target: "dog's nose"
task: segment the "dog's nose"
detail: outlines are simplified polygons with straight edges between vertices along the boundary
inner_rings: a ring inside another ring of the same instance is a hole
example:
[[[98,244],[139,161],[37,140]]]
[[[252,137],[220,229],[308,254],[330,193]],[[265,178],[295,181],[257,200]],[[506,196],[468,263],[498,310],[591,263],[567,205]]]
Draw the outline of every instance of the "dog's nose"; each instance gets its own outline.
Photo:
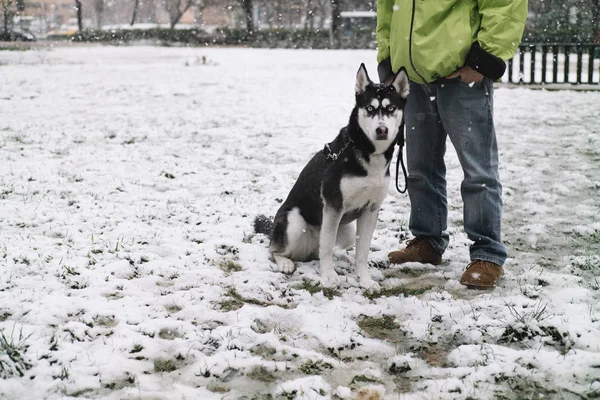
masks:
[[[387,127],[383,126],[381,126],[376,128],[376,134],[379,136],[387,135],[388,131]]]

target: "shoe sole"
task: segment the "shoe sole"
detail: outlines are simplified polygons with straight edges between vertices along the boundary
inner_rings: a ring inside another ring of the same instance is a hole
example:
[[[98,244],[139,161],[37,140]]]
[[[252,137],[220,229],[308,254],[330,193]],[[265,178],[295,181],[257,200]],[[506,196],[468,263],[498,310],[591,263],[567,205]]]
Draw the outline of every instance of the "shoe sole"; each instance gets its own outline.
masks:
[[[465,286],[469,289],[484,290],[494,289],[495,287],[495,285],[491,286],[481,286],[469,284],[466,284],[461,282],[461,284]]]
[[[441,260],[438,262],[428,262],[412,260],[401,261],[399,262],[394,262],[390,259],[388,258],[389,265],[390,264],[394,264],[399,265],[407,263],[412,262],[423,264],[430,264],[436,266],[443,264],[443,260]]]

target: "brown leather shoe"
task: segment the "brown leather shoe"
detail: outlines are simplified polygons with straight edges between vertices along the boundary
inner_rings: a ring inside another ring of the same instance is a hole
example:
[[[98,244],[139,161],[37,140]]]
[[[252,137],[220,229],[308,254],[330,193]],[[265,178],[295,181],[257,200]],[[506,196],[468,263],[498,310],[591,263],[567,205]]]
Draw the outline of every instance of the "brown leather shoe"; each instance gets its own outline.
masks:
[[[474,289],[488,289],[493,288],[504,273],[503,267],[492,262],[480,260],[473,260],[467,267],[460,280],[460,283]]]
[[[423,237],[417,237],[407,242],[407,246],[402,250],[390,252],[388,255],[388,259],[391,264],[400,264],[408,262],[416,262],[436,265],[440,265],[442,261],[442,257],[440,253],[436,252],[427,239]]]

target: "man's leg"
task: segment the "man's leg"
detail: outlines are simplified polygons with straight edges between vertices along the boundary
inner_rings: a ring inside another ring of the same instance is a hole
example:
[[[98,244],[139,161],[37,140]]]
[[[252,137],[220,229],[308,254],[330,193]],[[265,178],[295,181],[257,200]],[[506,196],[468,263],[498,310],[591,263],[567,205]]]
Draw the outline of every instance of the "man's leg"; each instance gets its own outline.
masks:
[[[409,227],[413,235],[420,240],[424,239],[431,247],[426,246],[429,251],[433,250],[434,254],[422,260],[412,260],[399,258],[397,262],[412,261],[429,262],[437,265],[442,261],[440,256],[445,250],[448,244],[446,186],[445,174],[446,170],[444,161],[446,134],[442,126],[435,99],[436,95],[436,85],[417,84],[411,81],[410,88],[410,93],[405,111],[408,178],[407,183],[411,207]],[[421,248],[417,246],[416,251],[421,252]],[[390,253],[390,261],[394,261]]]
[[[461,186],[461,192],[464,204],[464,228],[469,238],[473,243],[470,249],[471,261],[480,260],[487,261],[502,266],[507,256],[506,250],[501,242],[502,190],[498,170],[498,152],[493,120],[493,82],[486,77],[482,82],[468,85],[456,80],[448,80],[439,84],[438,105],[443,124],[457,152],[464,174],[464,179]]]

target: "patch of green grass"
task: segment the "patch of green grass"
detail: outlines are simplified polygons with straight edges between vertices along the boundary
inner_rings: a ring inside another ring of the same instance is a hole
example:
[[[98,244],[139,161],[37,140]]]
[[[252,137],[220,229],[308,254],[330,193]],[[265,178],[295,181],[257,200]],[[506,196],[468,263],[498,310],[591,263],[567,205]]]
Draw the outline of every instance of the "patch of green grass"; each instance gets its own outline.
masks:
[[[64,265],[62,266],[66,274],[72,275],[73,276],[77,276],[81,274],[74,268]]]
[[[118,391],[128,387],[133,387],[136,381],[135,376],[131,375],[126,372],[126,375],[123,377],[110,382],[104,383],[102,385],[103,388]]]
[[[420,271],[418,270],[412,269],[408,267],[404,266],[406,267],[401,268],[400,271],[401,272],[408,275],[416,276],[420,275]]]
[[[169,340],[173,340],[176,338],[180,338],[183,336],[182,335],[179,331],[168,328],[161,328],[158,334],[158,336],[162,339]]]
[[[350,384],[371,383],[380,383],[382,382],[378,380],[364,375],[358,375],[354,376]]]
[[[53,375],[52,378],[55,379],[65,380],[69,378],[70,374],[68,368],[67,368],[63,366],[60,373],[57,375]]]
[[[11,313],[7,311],[0,311],[0,322],[6,321],[11,315],[12,317],[12,313]]]
[[[232,260],[222,260],[218,265],[221,270],[227,274],[230,274],[234,272],[238,272],[242,271],[242,266],[238,263]]]
[[[314,293],[322,292],[324,296],[331,300],[336,296],[340,296],[341,292],[334,288],[330,288],[324,287],[318,282],[312,281],[306,278],[302,278],[302,283],[294,287],[295,289],[308,291],[312,295],[316,294]]]
[[[531,310],[527,309],[523,309],[520,313],[515,306],[507,303],[506,305],[508,308],[510,313],[514,316],[517,323],[521,323],[527,325],[533,321],[541,322],[551,316],[547,306],[549,305],[546,303],[538,302]]]
[[[382,288],[377,291],[366,291],[363,293],[365,297],[371,300],[382,297],[389,297],[403,295],[406,297],[411,296],[415,296],[420,295],[426,292],[432,288],[432,286],[428,286],[420,288],[408,288],[402,285],[401,286],[387,287]]]
[[[118,320],[113,316],[103,316],[97,315],[93,317],[93,321],[98,325],[104,327],[110,328],[114,327],[118,324]]]
[[[394,315],[384,315],[380,317],[372,317],[362,316],[357,322],[358,326],[370,337],[381,340],[387,340],[393,343],[400,343],[406,341],[406,332],[402,330],[400,326],[394,321]]]
[[[78,397],[88,395],[92,393],[96,392],[96,390],[91,388],[87,388],[79,390],[78,390],[74,392],[66,394],[70,397]],[[91,396],[89,397],[93,397],[95,396]]]
[[[30,50],[29,47],[13,46],[8,47],[6,46],[0,46],[0,51],[26,51]]]
[[[572,349],[574,342],[568,332],[561,333],[555,326],[539,326],[529,325],[521,323],[507,326],[498,341],[499,344],[515,344],[520,347],[529,347],[532,345],[529,341],[538,338],[548,345],[553,347],[563,355],[565,355]]]
[[[369,267],[379,269],[386,269],[389,267],[389,263],[390,262],[381,260],[379,261],[369,261],[368,263]]]
[[[261,306],[268,306],[269,304],[256,299],[248,298],[243,297],[242,295],[237,292],[234,288],[232,288],[228,290],[227,295],[236,300],[240,302],[245,303]]]
[[[588,241],[592,244],[596,244],[596,245],[600,244],[600,231],[596,230],[590,236],[589,234]]]
[[[579,276],[584,275],[591,274],[596,276],[600,274],[600,255],[592,255],[590,256],[584,256],[574,257],[571,263],[571,272]]]
[[[143,346],[139,344],[135,344],[132,349],[132,350],[129,351],[130,354],[133,354],[141,352],[144,348]]]
[[[221,310],[226,311],[231,311],[236,310],[240,308],[245,304],[250,304],[265,307],[273,305],[276,305],[283,308],[290,308],[286,305],[280,304],[274,304],[256,299],[243,297],[242,295],[237,292],[234,288],[230,288],[226,294],[229,298],[221,302],[220,305]]]
[[[255,233],[252,233],[248,234],[244,234],[243,240],[242,238],[243,243],[252,243],[252,239],[257,235]]]
[[[557,396],[557,390],[552,389],[547,382],[537,382],[532,375],[508,375],[504,373],[500,373],[494,376],[494,382],[500,387],[494,391],[494,398],[499,400],[518,399],[556,398],[563,398],[563,396]],[[569,395],[573,394],[569,391]]]
[[[26,142],[25,137],[21,134],[17,134],[13,136],[12,135],[12,139],[16,142],[21,144],[25,144]]]
[[[0,378],[5,379],[14,376],[24,376],[26,370],[28,370],[33,366],[25,356],[29,345],[26,344],[27,339],[32,336],[24,336],[22,330],[19,331],[18,337],[15,341],[13,337],[14,333],[14,327],[9,338],[7,337],[4,330],[0,331]]]
[[[182,310],[183,308],[176,304],[169,304],[165,306],[165,308],[169,313],[173,314],[178,312]]]
[[[226,393],[230,391],[231,389],[219,383],[212,381],[211,383],[210,381],[206,387],[206,389],[214,393]]]
[[[244,303],[238,300],[229,298],[231,299],[229,299],[225,300],[220,303],[220,310],[225,312],[234,311],[240,309],[244,304]]]
[[[159,358],[154,360],[154,371],[157,372],[170,372],[174,371],[178,369],[177,363],[172,359],[167,359]]]
[[[330,364],[321,360],[316,361],[308,360],[300,366],[300,371],[308,375],[320,375],[327,370],[333,369],[333,365]]]
[[[223,244],[224,245],[217,245],[215,249],[218,254],[224,256],[230,254],[234,256],[238,256],[239,250],[237,247]]]
[[[268,370],[267,368],[261,365],[253,367],[247,375],[250,378],[257,381],[269,383],[277,381],[277,378],[273,372]]]
[[[380,317],[365,317],[361,319],[358,323],[359,327],[364,330],[371,329],[385,329],[389,330],[401,328],[395,321],[395,317],[392,315],[384,315]]]

